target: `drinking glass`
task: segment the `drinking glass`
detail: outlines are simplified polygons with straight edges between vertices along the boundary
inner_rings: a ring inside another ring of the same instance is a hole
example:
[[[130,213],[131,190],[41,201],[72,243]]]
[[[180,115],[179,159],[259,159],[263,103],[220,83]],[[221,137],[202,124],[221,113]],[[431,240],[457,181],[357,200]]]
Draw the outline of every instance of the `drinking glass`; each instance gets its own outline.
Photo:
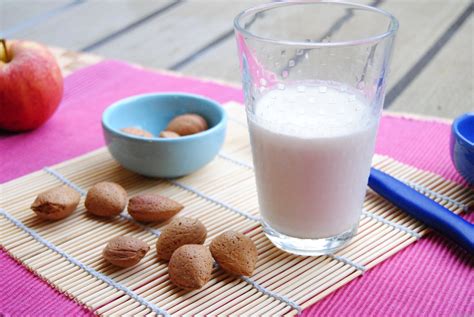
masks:
[[[380,9],[359,4],[323,1],[271,3],[245,10],[235,18],[234,24],[242,75],[242,79],[262,223],[266,235],[278,247],[288,252],[305,255],[315,255],[331,253],[348,243],[356,233],[362,209],[372,157],[374,152],[376,133],[384,98],[388,69],[398,22],[394,16]]]

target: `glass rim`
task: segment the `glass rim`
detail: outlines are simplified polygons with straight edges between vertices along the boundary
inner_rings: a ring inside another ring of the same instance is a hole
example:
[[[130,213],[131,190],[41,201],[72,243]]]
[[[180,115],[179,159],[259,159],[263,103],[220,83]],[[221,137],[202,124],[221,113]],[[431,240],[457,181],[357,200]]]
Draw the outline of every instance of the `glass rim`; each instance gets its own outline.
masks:
[[[389,37],[394,36],[399,27],[399,23],[396,17],[387,11],[367,5],[337,0],[324,0],[320,1],[316,0],[308,1],[297,0],[297,1],[269,3],[252,7],[245,10],[238,14],[234,19],[234,29],[240,33],[250,37],[261,41],[280,45],[312,47],[326,47],[349,46],[362,45],[370,43],[377,42]],[[322,4],[345,5],[378,13],[383,15],[390,19],[390,26],[388,30],[382,33],[367,37],[351,40],[344,41],[326,42],[319,41],[317,42],[293,41],[289,40],[282,40],[268,37],[264,37],[248,31],[241,25],[241,19],[251,14],[256,14],[273,8],[296,5],[309,5]]]

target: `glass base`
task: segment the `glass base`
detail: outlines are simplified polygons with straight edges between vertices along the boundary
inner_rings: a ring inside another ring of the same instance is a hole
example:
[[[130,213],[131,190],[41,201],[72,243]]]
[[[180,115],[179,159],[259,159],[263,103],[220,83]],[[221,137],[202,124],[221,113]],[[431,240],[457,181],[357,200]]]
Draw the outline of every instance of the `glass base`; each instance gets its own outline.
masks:
[[[299,255],[311,256],[324,255],[333,253],[349,243],[350,241],[357,232],[358,224],[354,225],[351,229],[340,234],[332,237],[316,239],[308,239],[296,238],[281,234],[263,221],[262,222],[264,231],[266,235],[275,246],[286,252],[287,252]]]

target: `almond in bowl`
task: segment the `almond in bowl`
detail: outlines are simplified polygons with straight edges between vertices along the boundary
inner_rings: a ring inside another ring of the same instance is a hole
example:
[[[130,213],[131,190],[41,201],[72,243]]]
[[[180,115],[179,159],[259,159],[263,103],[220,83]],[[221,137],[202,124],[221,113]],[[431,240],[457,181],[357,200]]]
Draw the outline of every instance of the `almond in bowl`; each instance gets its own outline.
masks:
[[[102,126],[106,143],[109,151],[114,159],[125,168],[142,175],[150,177],[169,178],[175,178],[190,174],[212,161],[218,153],[224,142],[226,133],[227,117],[225,109],[215,101],[197,95],[174,93],[153,93],[134,96],[118,101],[107,108],[103,113]],[[135,137],[120,130],[126,127],[154,127],[149,130],[157,135],[151,138]],[[162,131],[159,138],[158,131]]]
[[[174,132],[181,136],[184,136],[198,133],[204,131],[208,129],[208,125],[205,119],[201,116],[197,114],[184,114],[176,117],[171,120],[166,129],[168,131]]]
[[[153,134],[146,130],[134,127],[125,127],[127,128],[122,128],[121,131],[126,133],[129,134],[146,138],[152,138],[153,136]]]
[[[171,131],[164,130],[160,132],[159,137],[164,138],[178,138],[181,136],[178,133]]]

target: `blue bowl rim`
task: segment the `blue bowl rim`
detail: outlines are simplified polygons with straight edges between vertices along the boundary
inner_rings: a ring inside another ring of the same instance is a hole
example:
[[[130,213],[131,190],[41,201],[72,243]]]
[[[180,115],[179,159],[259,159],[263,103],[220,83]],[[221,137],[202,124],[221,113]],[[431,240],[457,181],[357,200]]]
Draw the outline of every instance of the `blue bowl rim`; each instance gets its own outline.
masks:
[[[107,130],[122,137],[139,141],[163,143],[180,142],[185,142],[211,134],[225,126],[227,121],[227,113],[222,105],[216,101],[198,94],[175,92],[168,92],[166,93],[148,93],[135,95],[124,98],[117,101],[108,106],[104,111],[102,115],[102,126]],[[162,138],[154,136],[150,138],[129,134],[113,128],[108,124],[106,122],[106,117],[113,109],[126,102],[132,102],[145,97],[164,97],[167,96],[175,96],[192,98],[207,102],[220,112],[221,116],[221,120],[214,126],[202,132],[177,138]]]
[[[471,141],[464,136],[459,130],[459,124],[465,120],[469,117],[474,117],[474,112],[468,112],[458,117],[453,121],[452,126],[452,131],[456,138],[461,140],[468,145],[473,148],[474,148],[474,142]]]

